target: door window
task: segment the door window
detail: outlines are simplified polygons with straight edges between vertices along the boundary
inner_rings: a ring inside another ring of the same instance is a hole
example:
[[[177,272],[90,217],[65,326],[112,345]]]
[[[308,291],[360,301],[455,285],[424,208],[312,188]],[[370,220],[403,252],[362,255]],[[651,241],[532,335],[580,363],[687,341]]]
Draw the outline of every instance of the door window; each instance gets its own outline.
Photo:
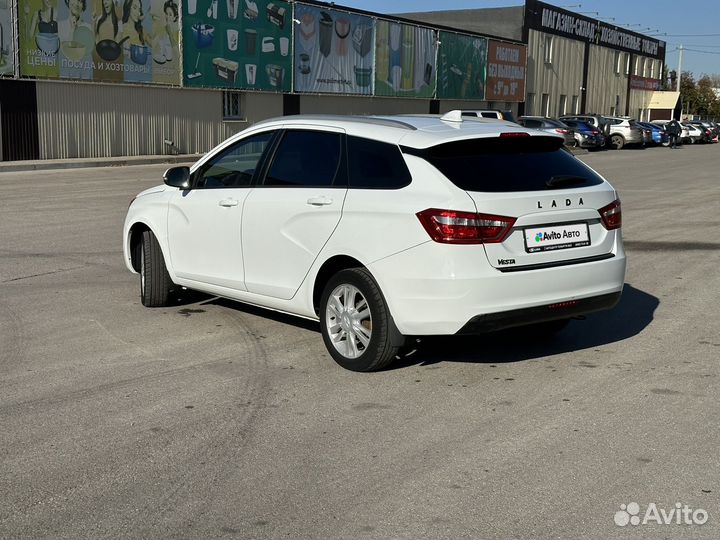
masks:
[[[347,185],[344,177],[336,182],[341,161],[342,135],[338,133],[317,131],[289,130],[284,135],[279,144],[268,173],[263,184],[267,186],[307,187],[327,187],[336,184]]]
[[[204,164],[195,176],[195,188],[227,188],[247,186],[251,185],[256,168],[268,144],[276,132],[271,131],[248,137],[223,150]]]

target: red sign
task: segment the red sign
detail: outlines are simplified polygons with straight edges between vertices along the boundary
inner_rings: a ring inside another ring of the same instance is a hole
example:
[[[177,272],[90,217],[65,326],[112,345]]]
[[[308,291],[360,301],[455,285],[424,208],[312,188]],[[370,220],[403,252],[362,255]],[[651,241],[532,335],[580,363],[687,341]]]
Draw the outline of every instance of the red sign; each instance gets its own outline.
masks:
[[[630,77],[630,87],[633,89],[651,91],[660,90],[660,81],[656,79],[640,77],[634,75]]]
[[[488,47],[487,68],[486,101],[500,101],[517,102],[525,100],[525,86],[527,47],[523,45],[489,40]]]

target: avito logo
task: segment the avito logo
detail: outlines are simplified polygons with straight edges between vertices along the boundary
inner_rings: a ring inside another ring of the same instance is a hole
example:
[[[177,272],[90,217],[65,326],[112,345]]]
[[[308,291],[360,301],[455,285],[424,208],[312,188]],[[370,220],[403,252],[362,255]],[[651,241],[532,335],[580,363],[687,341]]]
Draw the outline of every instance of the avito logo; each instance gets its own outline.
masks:
[[[553,240],[557,240],[562,239],[563,236],[559,233],[555,231],[548,232],[538,232],[535,237],[535,242],[538,243],[544,241]]]

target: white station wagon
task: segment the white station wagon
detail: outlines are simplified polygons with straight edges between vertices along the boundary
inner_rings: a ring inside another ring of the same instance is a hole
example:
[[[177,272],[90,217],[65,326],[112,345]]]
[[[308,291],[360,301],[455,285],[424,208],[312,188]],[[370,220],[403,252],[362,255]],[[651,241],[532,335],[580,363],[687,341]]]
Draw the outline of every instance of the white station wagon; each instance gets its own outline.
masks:
[[[169,305],[180,286],[319,321],[323,339],[332,357],[345,369],[371,371],[387,367],[410,336],[474,334],[527,324],[527,338],[561,329],[571,317],[612,307],[620,300],[626,265],[621,236],[621,206],[615,189],[601,176],[562,148],[563,139],[506,122],[463,118],[459,110],[441,116],[291,116],[261,122],[225,141],[190,168],[174,166],[165,173],[165,184],[141,192],[130,205],[123,230],[126,267],[140,275],[141,302],[148,307]]]

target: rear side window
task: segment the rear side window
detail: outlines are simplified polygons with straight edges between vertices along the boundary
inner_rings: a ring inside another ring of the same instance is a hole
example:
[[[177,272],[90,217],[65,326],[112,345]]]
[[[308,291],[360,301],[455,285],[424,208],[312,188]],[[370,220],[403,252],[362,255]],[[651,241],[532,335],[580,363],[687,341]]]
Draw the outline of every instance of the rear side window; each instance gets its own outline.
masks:
[[[347,140],[348,148],[349,184],[351,188],[388,189],[397,189],[410,185],[411,177],[399,147],[395,145],[358,137],[348,136]]]
[[[542,127],[542,123],[540,120],[532,119],[521,119],[520,123],[524,126],[530,128],[534,129],[538,129]]]
[[[341,159],[342,135],[337,133],[316,131],[289,130],[284,135],[278,146],[264,184],[268,186],[311,187],[329,186],[333,185],[338,172]]]
[[[456,186],[466,191],[485,192],[509,192],[538,191],[574,187],[587,187],[603,183],[603,179],[588,167],[562,148],[563,138],[534,136],[529,137],[481,138],[447,143],[421,150],[403,147],[403,151],[423,158],[434,166]]]

